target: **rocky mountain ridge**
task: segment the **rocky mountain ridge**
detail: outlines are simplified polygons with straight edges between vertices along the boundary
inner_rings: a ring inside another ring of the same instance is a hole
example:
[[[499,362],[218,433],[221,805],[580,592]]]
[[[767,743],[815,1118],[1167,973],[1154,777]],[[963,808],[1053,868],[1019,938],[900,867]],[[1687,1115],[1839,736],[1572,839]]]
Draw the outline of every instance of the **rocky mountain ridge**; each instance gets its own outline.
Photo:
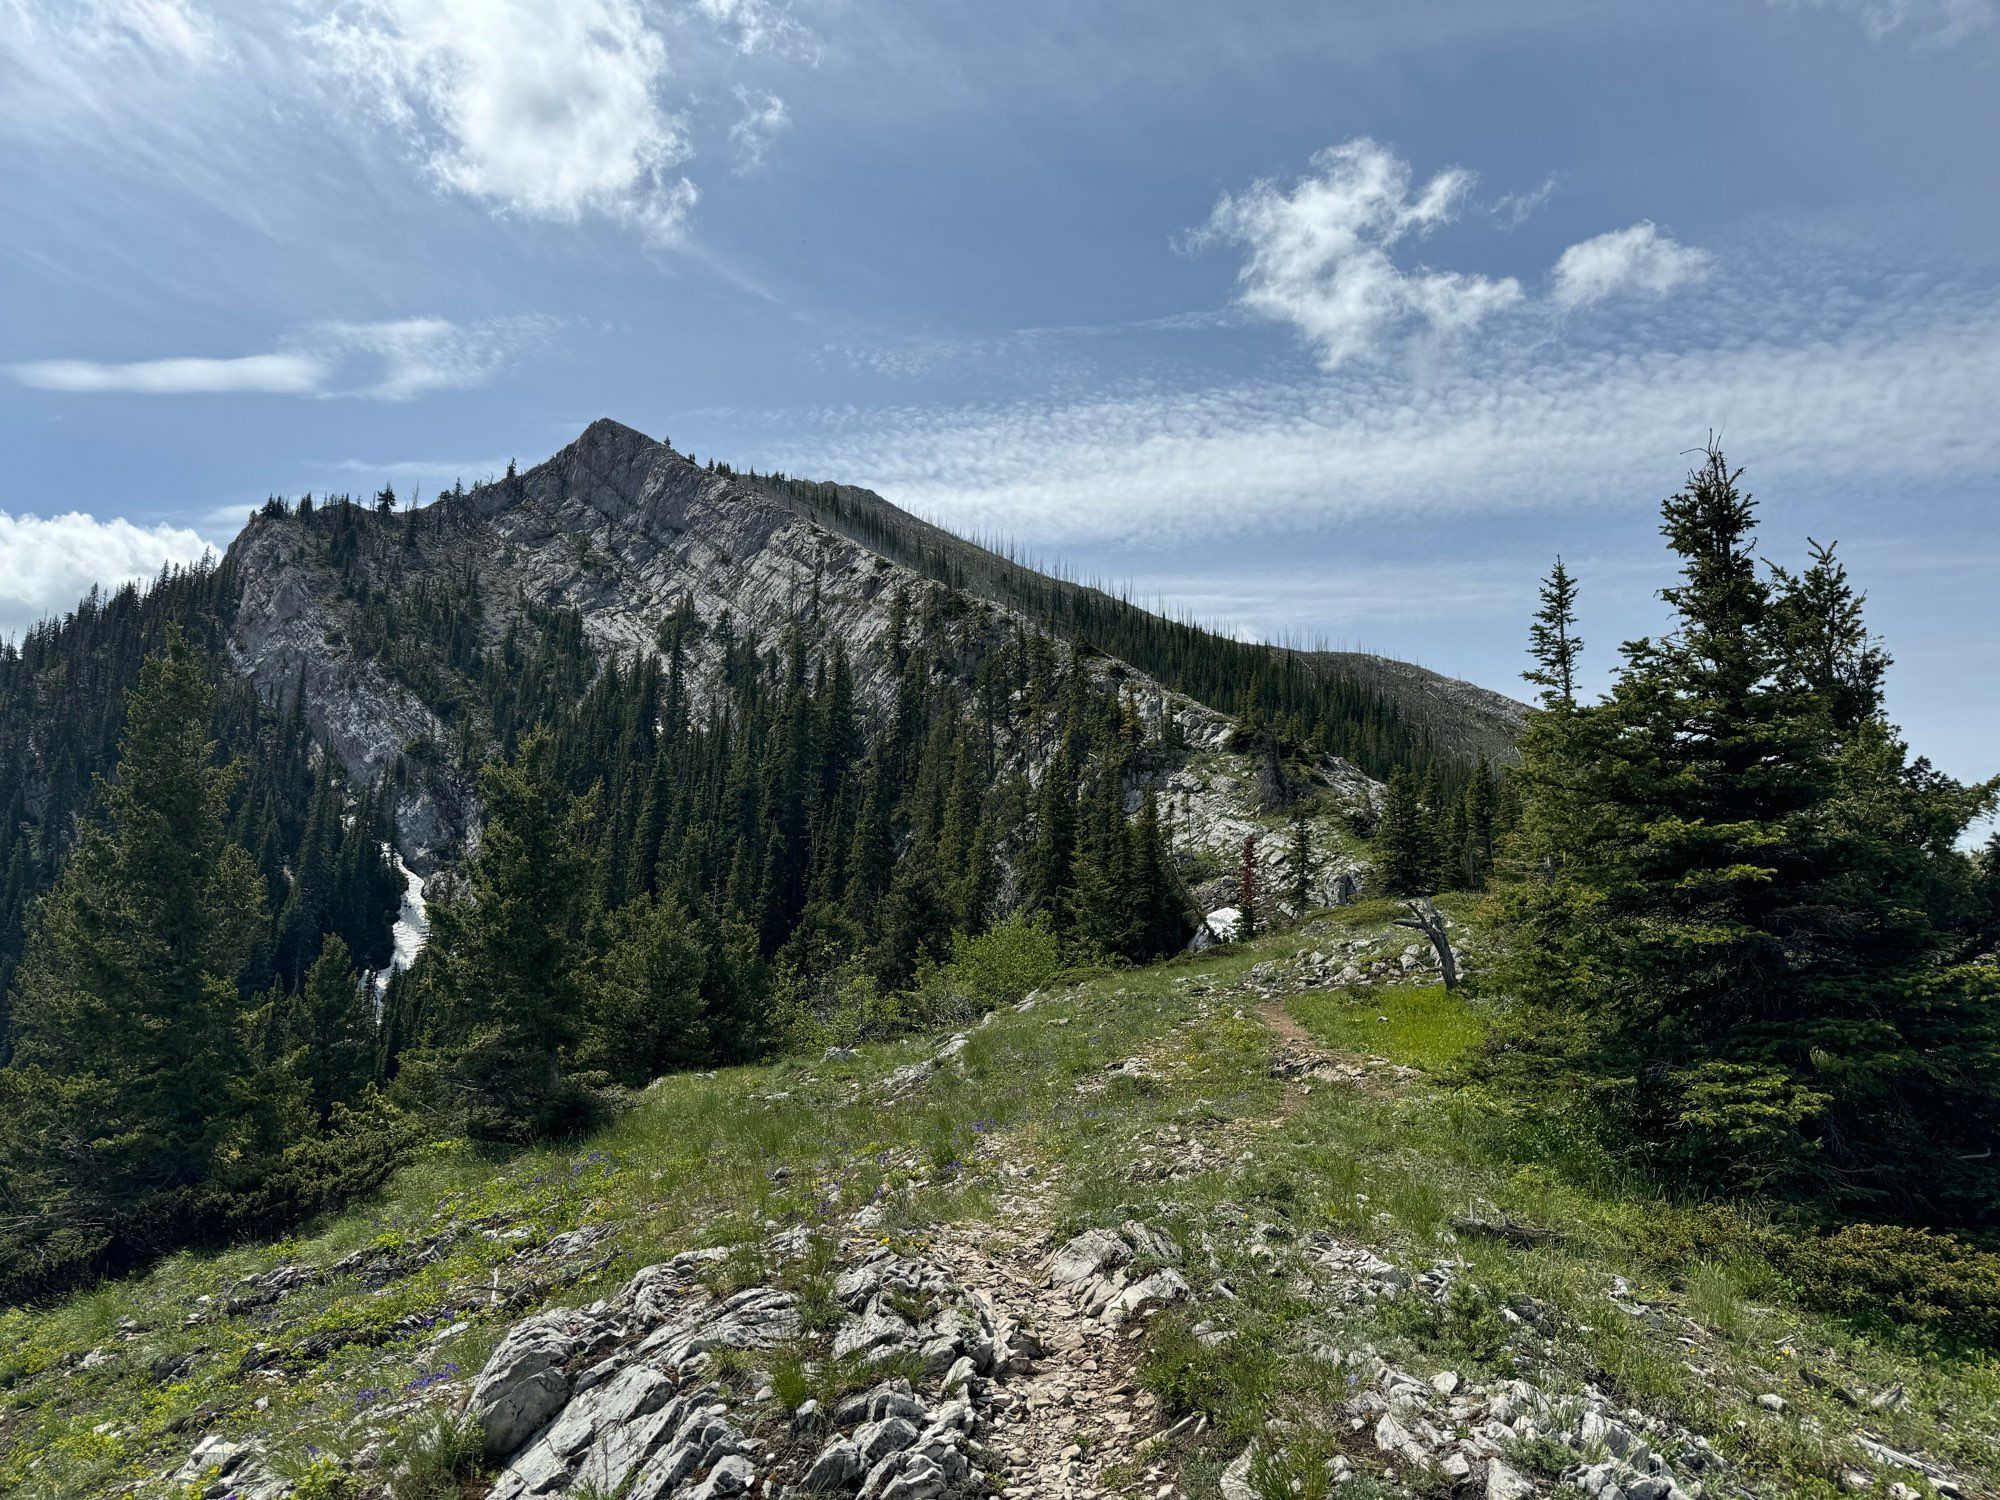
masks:
[[[1031,573],[858,492],[753,480],[701,466],[627,426],[601,419],[545,464],[398,516],[356,513],[375,538],[358,569],[365,590],[408,590],[462,574],[481,599],[480,643],[490,647],[531,608],[574,612],[600,658],[627,660],[660,649],[662,626],[683,611],[704,625],[683,637],[695,706],[710,692],[731,640],[772,643],[810,607],[817,645],[844,642],[862,702],[881,714],[895,691],[896,670],[882,644],[899,619],[922,614],[945,621],[941,673],[963,672],[1006,637],[1037,624],[1007,599]],[[274,704],[302,691],[313,733],[364,784],[401,767],[397,813],[402,855],[424,874],[449,861],[475,832],[478,814],[467,776],[447,770],[438,751],[452,740],[451,711],[359,645],[368,608],[319,540],[289,514],[256,516],[230,549],[241,588],[229,647],[234,664]],[[1260,830],[1256,775],[1233,747],[1235,721],[1116,659],[1092,652],[1088,659],[1099,684],[1116,686],[1147,725],[1171,715],[1181,738],[1210,767],[1161,787],[1182,838],[1214,860],[1233,862],[1246,836]],[[1305,775],[1348,805],[1379,801],[1380,786],[1348,762],[1326,757]],[[1480,691],[1396,664],[1414,691],[1470,702]],[[1478,712],[1451,710],[1483,746],[1506,717],[1485,704]],[[1329,898],[1356,872],[1352,861],[1330,860],[1319,876]],[[1282,878],[1283,853],[1273,839],[1260,854],[1274,880]]]

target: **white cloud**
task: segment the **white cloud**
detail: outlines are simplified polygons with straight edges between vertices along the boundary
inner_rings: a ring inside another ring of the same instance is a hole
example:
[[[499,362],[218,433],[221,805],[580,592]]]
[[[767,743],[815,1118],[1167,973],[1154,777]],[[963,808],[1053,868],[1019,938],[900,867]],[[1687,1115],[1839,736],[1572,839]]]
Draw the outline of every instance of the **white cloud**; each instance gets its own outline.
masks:
[[[658,241],[674,241],[699,193],[678,169],[693,154],[684,123],[661,99],[668,63],[665,44],[638,0],[356,0],[307,32],[319,70],[352,86],[410,140],[439,184],[525,217],[566,223],[594,214],[636,226]]]
[[[100,13],[106,25],[120,29],[156,51],[194,63],[205,63],[216,59],[222,51],[212,19],[196,7],[179,0],[102,0],[93,8]]]
[[[742,116],[730,130],[730,141],[736,152],[738,174],[750,172],[762,166],[777,136],[789,128],[791,121],[785,102],[775,94],[765,93],[760,96],[740,86],[734,92],[743,110]]]
[[[784,7],[769,0],[695,0],[694,9],[698,15],[733,36],[736,49],[744,53],[757,52],[777,39],[797,34],[800,29]]]
[[[1155,542],[1307,530],[1387,515],[1421,525],[1443,516],[1598,503],[1648,503],[1685,467],[1679,453],[1717,427],[1766,487],[1778,480],[1835,490],[1992,481],[2000,471],[2000,297],[1991,291],[1919,306],[1891,302],[1841,330],[1686,348],[1687,329],[1667,329],[1649,347],[1553,345],[1527,334],[1426,384],[1367,369],[1300,384],[1244,385],[1062,403],[1032,402],[982,409],[828,413],[823,432],[771,452],[773,467],[872,485],[895,502],[979,532],[1029,536],[1046,545],[1092,541]],[[1768,294],[1758,288],[1729,306],[1755,306]]]
[[[463,326],[440,318],[427,317],[379,322],[324,322],[301,331],[281,351],[228,358],[181,357],[124,362],[104,362],[70,358],[23,362],[5,368],[17,383],[39,389],[82,394],[117,393],[150,395],[257,394],[300,396],[350,396],[401,402],[437,390],[475,386],[494,376],[520,348],[546,336],[549,325],[538,319],[512,319]]]
[[[1873,41],[1902,38],[1919,48],[1950,47],[1991,31],[2000,19],[2000,6],[1993,0],[1768,0],[1772,4],[1795,10],[1833,10],[1853,15]]]
[[[165,525],[141,526],[124,519],[101,520],[79,512],[50,517],[14,516],[0,510],[0,636],[16,636],[51,613],[71,609],[93,584],[111,586],[155,576],[166,564],[190,564],[213,546],[193,530]]]
[[[1383,351],[1387,342],[1420,324],[1443,336],[1465,333],[1523,297],[1517,280],[1398,266],[1390,252],[1411,236],[1420,237],[1453,218],[1474,181],[1473,173],[1454,166],[1414,190],[1409,165],[1372,139],[1361,138],[1316,152],[1311,171],[1288,190],[1268,178],[1219,199],[1206,225],[1188,238],[1191,249],[1226,243],[1242,247],[1247,255],[1238,277],[1240,305],[1261,316],[1291,324],[1307,339],[1327,370]]]
[[[342,393],[394,401],[406,400],[437,390],[479,386],[499,372],[523,344],[541,341],[549,326],[540,319],[510,319],[463,326],[435,316],[371,323],[329,322],[311,328],[305,337],[360,365],[362,384]]]
[[[1493,203],[1491,210],[1493,216],[1501,221],[1503,228],[1510,230],[1518,227],[1545,205],[1552,198],[1558,187],[1558,178],[1552,174],[1533,190],[1503,195]]]
[[[138,100],[154,101],[185,90],[190,80],[232,56],[213,17],[189,0],[0,0],[0,131],[37,138],[56,138],[78,121],[101,123],[114,117],[129,117]]]
[[[105,363],[74,359],[34,361],[13,365],[8,371],[18,383],[38,389],[78,393],[129,393],[155,395],[255,393],[301,395],[318,393],[329,373],[323,361],[310,355],[277,353],[229,358],[182,357],[142,361]]]
[[[1552,294],[1557,305],[1566,308],[1580,307],[1626,291],[1659,296],[1705,277],[1711,268],[1713,259],[1705,251],[1678,243],[1647,220],[1624,229],[1606,233],[1567,247],[1559,259],[1552,274]]]
[[[22,50],[58,47],[69,53],[123,53],[128,63],[135,54],[149,53],[166,62],[199,65],[216,61],[227,53],[213,18],[198,5],[182,0],[70,0],[66,3],[51,3],[47,0],[0,0],[0,14],[5,20],[0,48]],[[44,65],[56,67],[59,59],[44,56]]]

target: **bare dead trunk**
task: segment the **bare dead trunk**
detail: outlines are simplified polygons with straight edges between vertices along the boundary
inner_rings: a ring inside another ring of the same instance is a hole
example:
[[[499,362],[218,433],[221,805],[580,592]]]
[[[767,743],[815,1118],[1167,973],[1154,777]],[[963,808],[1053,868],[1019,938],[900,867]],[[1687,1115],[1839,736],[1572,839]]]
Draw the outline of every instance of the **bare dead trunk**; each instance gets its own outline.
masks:
[[[1406,917],[1397,919],[1395,925],[1415,930],[1428,939],[1436,952],[1447,992],[1455,987],[1458,981],[1456,961],[1447,932],[1445,921],[1428,896],[1405,900]]]

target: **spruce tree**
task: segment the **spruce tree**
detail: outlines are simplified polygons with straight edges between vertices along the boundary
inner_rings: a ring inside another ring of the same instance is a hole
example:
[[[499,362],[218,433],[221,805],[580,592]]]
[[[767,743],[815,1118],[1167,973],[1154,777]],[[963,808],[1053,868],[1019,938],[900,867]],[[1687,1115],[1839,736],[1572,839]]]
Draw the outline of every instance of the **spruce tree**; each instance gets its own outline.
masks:
[[[429,957],[446,1006],[433,1039],[433,1066],[423,1077],[441,1084],[433,1098],[448,1102],[475,1138],[521,1141],[573,1129],[589,1117],[591,1100],[564,1072],[583,1017],[581,938],[590,874],[579,840],[585,813],[555,779],[553,739],[540,729],[524,739],[514,764],[489,766],[479,776],[486,817],[476,854],[467,863],[464,895],[435,909]]]
[[[1439,858],[1431,817],[1421,801],[1414,778],[1405,770],[1392,775],[1374,835],[1374,854],[1378,880],[1385,894],[1402,896],[1434,893],[1437,888]]]
[[[309,1106],[320,1125],[326,1125],[336,1105],[354,1103],[373,1079],[377,1046],[374,1000],[355,971],[346,943],[338,934],[329,934],[320,954],[309,970],[301,993],[288,1002],[288,1015],[282,1031],[292,1070],[305,1086]]]
[[[1295,917],[1303,916],[1311,904],[1317,863],[1310,822],[1301,803],[1293,808],[1287,847],[1287,897]]]
[[[1608,1139],[1702,1187],[1786,1191],[1861,1210],[1976,1221],[1995,1217],[2000,1178],[1987,1149],[2000,1134],[2000,985],[1991,974],[1951,967],[1950,920],[1966,887],[1954,842],[1994,789],[1960,787],[1909,755],[1882,713],[1879,686],[1886,656],[1860,626],[1860,599],[1825,548],[1804,574],[1760,573],[1754,554],[1752,501],[1716,451],[1663,506],[1663,532],[1680,563],[1680,581],[1661,592],[1676,616],[1671,634],[1631,644],[1606,700],[1581,706],[1552,689],[1523,739],[1524,823],[1546,841],[1504,901],[1511,938],[1503,982],[1529,1004],[1495,1062],[1544,1066],[1543,1085],[1594,1107]]]
[[[701,992],[708,961],[696,926],[678,901],[640,899],[610,917],[608,950],[592,967],[584,985],[587,1019],[579,1049],[581,1066],[603,1072],[624,1086],[639,1087],[665,1072],[699,1065],[710,1056],[710,1041]]]
[[[1258,936],[1262,929],[1261,895],[1259,874],[1256,857],[1256,835],[1246,835],[1242,846],[1237,875],[1235,901],[1239,914],[1236,935],[1237,941],[1248,941]]]
[[[1149,789],[1143,796],[1139,814],[1133,826],[1130,877],[1131,914],[1129,955],[1139,962],[1149,962],[1179,951],[1187,936],[1189,900],[1173,862],[1154,793]]]
[[[15,1053],[0,1088],[0,1168],[6,1199],[26,1212],[0,1252],[0,1281],[12,1280],[27,1264],[59,1269],[144,1253],[199,1230],[205,1192],[249,1187],[282,1145],[243,1033],[248,1006],[237,984],[262,925],[262,882],[247,851],[229,839],[224,821],[235,767],[218,763],[208,727],[212,697],[192,648],[177,629],[169,629],[165,651],[147,659],[129,699],[115,779],[100,785],[101,810],[36,913],[14,999]]]

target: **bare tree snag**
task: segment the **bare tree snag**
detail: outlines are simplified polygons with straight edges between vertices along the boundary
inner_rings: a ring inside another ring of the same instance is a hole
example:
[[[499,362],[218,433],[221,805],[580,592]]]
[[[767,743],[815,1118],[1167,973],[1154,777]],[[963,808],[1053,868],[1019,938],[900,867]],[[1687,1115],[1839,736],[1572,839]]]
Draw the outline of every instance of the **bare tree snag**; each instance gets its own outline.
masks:
[[[1447,933],[1445,920],[1428,897],[1417,897],[1404,901],[1406,915],[1396,920],[1394,925],[1417,931],[1429,940],[1436,952],[1447,992],[1455,987],[1458,980],[1456,961]]]

